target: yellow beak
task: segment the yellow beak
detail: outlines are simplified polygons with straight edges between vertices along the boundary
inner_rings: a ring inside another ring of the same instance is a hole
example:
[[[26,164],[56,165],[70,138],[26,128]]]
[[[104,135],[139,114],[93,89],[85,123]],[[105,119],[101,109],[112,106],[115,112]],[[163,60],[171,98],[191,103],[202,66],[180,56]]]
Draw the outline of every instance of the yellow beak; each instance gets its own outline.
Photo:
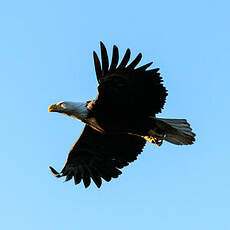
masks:
[[[54,104],[53,104],[49,106],[48,111],[49,112],[57,112],[59,107],[58,105]]]

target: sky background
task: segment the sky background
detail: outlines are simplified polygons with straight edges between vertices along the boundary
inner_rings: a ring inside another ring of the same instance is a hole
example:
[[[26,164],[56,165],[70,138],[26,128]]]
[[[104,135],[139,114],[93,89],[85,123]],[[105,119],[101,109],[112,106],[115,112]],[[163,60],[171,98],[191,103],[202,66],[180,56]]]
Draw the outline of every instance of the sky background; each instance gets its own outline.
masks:
[[[124,229],[191,230],[230,230],[230,195],[229,104],[230,16],[229,12],[230,6],[229,1],[196,0],[190,1],[169,0],[157,1],[125,1],[121,0],[113,1],[62,1],[56,0],[22,1],[9,1],[0,2],[0,95],[1,99],[0,128],[1,147],[0,152],[0,170],[1,178],[0,201],[0,228],[8,230],[15,229],[32,230],[50,229],[61,230],[65,229],[104,230]],[[93,184],[86,190],[82,184],[75,186],[72,180],[66,184],[52,176],[48,168],[49,164],[59,170],[63,167],[68,151],[82,131],[83,124],[65,116],[47,111],[49,105],[62,100],[83,101],[93,99],[97,94],[92,54],[93,50],[99,51],[99,40],[104,42],[110,55],[114,44],[118,45],[122,57],[127,47],[131,49],[132,57],[142,51],[143,57],[141,64],[154,60],[154,67],[159,67],[169,94],[161,117],[180,118],[187,118],[197,136],[197,142],[192,146],[177,146],[167,143],[159,147],[147,143],[144,151],[135,162],[123,170],[123,174],[109,183],[104,182],[100,190]]]

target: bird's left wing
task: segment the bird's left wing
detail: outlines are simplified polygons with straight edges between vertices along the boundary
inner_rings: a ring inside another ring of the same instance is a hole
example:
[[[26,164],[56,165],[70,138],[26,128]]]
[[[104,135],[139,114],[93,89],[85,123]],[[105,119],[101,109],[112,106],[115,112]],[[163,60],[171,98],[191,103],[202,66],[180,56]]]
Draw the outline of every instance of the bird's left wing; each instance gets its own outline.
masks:
[[[105,181],[109,181],[113,178],[117,178],[121,173],[120,169],[127,165],[131,162],[137,159],[137,155],[141,152],[145,144],[145,140],[139,137],[126,134],[118,135],[113,135],[103,134],[93,130],[90,126],[86,125],[80,137],[72,147],[70,151],[65,165],[61,172],[59,174],[54,168],[50,167],[53,174],[58,177],[66,176],[66,181],[70,180],[74,177],[75,184],[79,184],[82,180],[86,188],[90,185],[92,179],[98,188],[102,185],[102,177]]]

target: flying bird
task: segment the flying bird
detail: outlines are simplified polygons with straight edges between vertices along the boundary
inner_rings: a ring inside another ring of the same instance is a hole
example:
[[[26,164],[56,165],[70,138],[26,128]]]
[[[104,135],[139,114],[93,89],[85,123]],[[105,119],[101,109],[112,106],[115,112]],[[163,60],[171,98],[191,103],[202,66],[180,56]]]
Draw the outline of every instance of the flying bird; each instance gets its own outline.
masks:
[[[75,184],[79,184],[82,180],[87,189],[92,179],[99,189],[103,179],[108,182],[113,178],[117,178],[122,173],[120,169],[126,166],[137,159],[137,157],[142,151],[147,141],[158,146],[162,145],[164,140],[176,145],[191,145],[195,140],[195,136],[188,122],[184,119],[173,119],[157,118],[155,115],[161,112],[165,103],[167,92],[159,72],[159,68],[152,69],[148,69],[152,62],[136,68],[142,57],[141,53],[129,64],[131,52],[128,48],[119,64],[119,52],[117,46],[113,45],[113,50],[111,64],[109,61],[107,51],[103,43],[100,43],[101,55],[101,62],[95,52],[93,52],[94,63],[98,84],[98,94],[95,100],[84,102],[75,102],[65,101],[51,105],[48,109],[49,112],[58,112],[84,122],[85,126],[80,136],[69,152],[66,163],[60,173],[56,171],[53,167],[50,167],[51,171],[57,178],[65,176],[65,180],[68,181],[74,178]]]

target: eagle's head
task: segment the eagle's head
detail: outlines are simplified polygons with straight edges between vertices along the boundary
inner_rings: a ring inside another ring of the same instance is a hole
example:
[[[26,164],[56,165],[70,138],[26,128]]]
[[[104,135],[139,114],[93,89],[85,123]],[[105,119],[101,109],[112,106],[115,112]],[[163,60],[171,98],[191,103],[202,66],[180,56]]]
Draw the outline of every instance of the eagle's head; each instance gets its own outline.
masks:
[[[60,103],[50,105],[48,109],[48,112],[55,112],[62,113],[65,115],[71,116],[72,117],[76,119],[84,121],[86,118],[87,120],[88,111],[87,107],[87,103],[80,102],[76,102],[62,101],[63,102],[58,102]]]

